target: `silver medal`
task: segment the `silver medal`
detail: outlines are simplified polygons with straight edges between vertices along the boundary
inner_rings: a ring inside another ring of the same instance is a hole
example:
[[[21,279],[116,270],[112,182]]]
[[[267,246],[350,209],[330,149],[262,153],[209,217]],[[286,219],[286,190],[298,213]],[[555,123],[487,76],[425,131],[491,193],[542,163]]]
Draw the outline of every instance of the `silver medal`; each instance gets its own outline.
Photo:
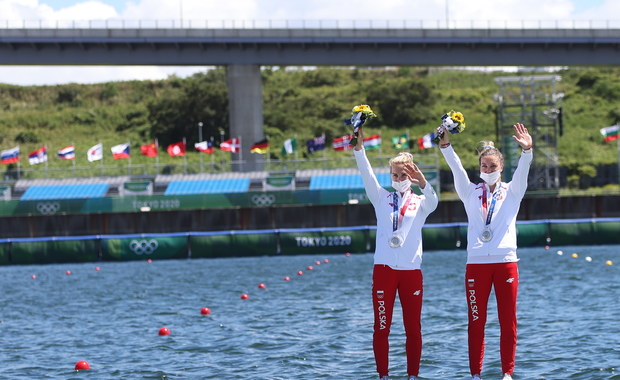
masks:
[[[404,242],[404,239],[398,234],[393,234],[389,239],[389,246],[392,248],[397,248],[402,246]]]
[[[492,232],[487,226],[482,232],[480,236],[480,239],[484,242],[490,242],[493,236]]]

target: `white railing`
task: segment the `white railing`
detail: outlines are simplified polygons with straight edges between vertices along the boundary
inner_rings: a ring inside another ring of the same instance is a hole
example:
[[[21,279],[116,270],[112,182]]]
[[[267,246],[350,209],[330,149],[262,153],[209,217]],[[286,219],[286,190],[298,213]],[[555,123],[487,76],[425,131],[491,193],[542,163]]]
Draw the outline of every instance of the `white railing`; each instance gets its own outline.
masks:
[[[610,20],[277,20],[182,20],[178,19],[158,20],[139,20],[117,19],[95,20],[4,20],[0,19],[0,29],[372,29],[540,29],[620,29],[620,19]]]

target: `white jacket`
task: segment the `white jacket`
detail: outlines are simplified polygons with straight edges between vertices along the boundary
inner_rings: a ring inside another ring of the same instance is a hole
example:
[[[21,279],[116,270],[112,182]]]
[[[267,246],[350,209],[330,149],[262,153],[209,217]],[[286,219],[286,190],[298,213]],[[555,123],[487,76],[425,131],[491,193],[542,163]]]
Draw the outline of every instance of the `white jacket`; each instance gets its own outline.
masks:
[[[492,240],[486,243],[480,240],[480,235],[485,227],[486,221],[482,205],[483,187],[486,187],[487,197],[487,205],[491,205],[492,195],[487,183],[475,184],[471,183],[458,157],[451,145],[446,148],[440,149],[453,173],[455,189],[465,208],[468,220],[467,247],[468,257],[467,264],[513,262],[518,261],[516,250],[517,246],[516,219],[521,201],[526,193],[528,173],[533,156],[531,150],[521,154],[517,167],[513,175],[512,181],[508,183],[501,182],[496,186],[501,186],[501,194],[496,202],[490,224],[490,228],[493,234]]]
[[[393,248],[389,247],[389,239],[393,233],[393,193],[380,186],[365,154],[365,149],[354,151],[357,165],[361,173],[367,196],[374,207],[377,221],[376,247],[374,257],[374,264],[383,264],[397,270],[411,270],[420,269],[422,258],[422,228],[428,215],[437,208],[438,200],[437,196],[431,185],[427,182],[426,186],[422,191],[423,195],[419,196],[409,190],[402,196],[397,192],[399,209],[403,207],[404,203],[409,196],[411,199],[398,230],[405,242],[401,247]]]

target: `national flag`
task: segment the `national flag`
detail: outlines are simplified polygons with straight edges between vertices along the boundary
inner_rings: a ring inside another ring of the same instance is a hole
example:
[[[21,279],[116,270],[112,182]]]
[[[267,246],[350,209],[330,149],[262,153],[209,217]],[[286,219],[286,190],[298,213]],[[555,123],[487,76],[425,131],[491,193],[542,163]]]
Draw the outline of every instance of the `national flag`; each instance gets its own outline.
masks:
[[[195,143],[195,149],[201,152],[205,153],[210,154],[214,153],[213,142],[211,141],[203,141],[201,142]]]
[[[20,150],[18,145],[17,147],[10,149],[1,151],[0,153],[1,161],[2,164],[8,164],[18,162],[19,160]]]
[[[281,150],[282,155],[285,155],[294,153],[297,149],[297,140],[298,139],[294,138],[293,139],[289,139],[285,140],[282,147],[282,152]]]
[[[73,145],[69,145],[57,151],[57,154],[58,158],[65,160],[74,160],[75,158],[75,146]]]
[[[333,139],[332,145],[334,150],[339,151],[341,151],[353,149],[353,146],[350,146],[349,143],[354,136],[352,135],[347,135],[345,136],[344,136]]]
[[[111,151],[114,159],[119,159],[130,158],[130,144],[128,143],[124,143],[126,144],[121,144],[111,147]]]
[[[430,148],[437,145],[432,141],[434,140],[436,136],[435,132],[426,135],[418,139],[418,146],[420,150]]]
[[[405,134],[398,136],[392,137],[392,142],[395,149],[409,149],[408,136],[409,135]]]
[[[226,151],[234,153],[238,153],[239,152],[241,147],[240,140],[241,139],[236,138],[232,138],[222,142],[221,141],[220,148],[222,151]]]
[[[363,144],[365,149],[376,149],[380,148],[381,144],[381,136],[380,134],[376,134],[364,138],[363,140]]]
[[[47,161],[47,151],[46,147],[42,147],[30,153],[28,159],[29,157],[29,162],[32,166],[33,165],[39,164]]]
[[[168,145],[167,150],[168,154],[172,157],[179,156],[185,156],[186,152],[186,146],[185,142],[181,141],[183,142],[179,142]]]
[[[251,146],[250,151],[251,153],[264,154],[268,152],[269,150],[269,144],[267,139],[264,139],[260,141],[255,143]]]
[[[87,158],[89,162],[93,162],[95,161],[102,160],[103,158],[103,148],[102,144],[98,144],[88,149],[87,154]]]
[[[612,141],[620,138],[620,125],[614,125],[616,126],[612,126],[600,129],[600,133],[603,135],[606,142]]]
[[[153,143],[145,144],[146,145],[141,145],[140,150],[141,154],[150,157],[156,157],[158,154],[158,149],[157,145],[154,141]]]
[[[308,153],[312,153],[316,151],[323,150],[325,149],[325,137],[323,134],[322,136],[311,139],[306,141],[306,145],[308,150]]]

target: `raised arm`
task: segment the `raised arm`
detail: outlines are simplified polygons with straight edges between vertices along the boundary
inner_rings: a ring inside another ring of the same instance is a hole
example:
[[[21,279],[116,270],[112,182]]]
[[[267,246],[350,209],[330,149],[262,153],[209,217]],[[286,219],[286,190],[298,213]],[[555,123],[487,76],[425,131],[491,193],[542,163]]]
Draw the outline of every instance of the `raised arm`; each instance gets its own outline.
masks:
[[[460,159],[452,147],[450,141],[450,133],[443,126],[444,132],[440,140],[440,150],[443,155],[453,174],[455,188],[460,198],[463,200],[469,190],[469,186],[470,182],[467,173],[462,164]]]
[[[361,127],[359,129],[359,135],[356,146],[354,148],[354,154],[358,168],[361,174],[367,196],[373,205],[378,203],[379,197],[379,192],[381,187],[378,181],[366,156],[363,144],[363,131]]]
[[[520,158],[512,179],[511,185],[511,189],[515,194],[519,196],[519,199],[523,197],[527,189],[527,182],[530,166],[533,158],[532,149],[532,138],[527,129],[523,124],[518,123],[513,126],[515,133],[512,137],[515,142],[521,147],[523,151]]]

